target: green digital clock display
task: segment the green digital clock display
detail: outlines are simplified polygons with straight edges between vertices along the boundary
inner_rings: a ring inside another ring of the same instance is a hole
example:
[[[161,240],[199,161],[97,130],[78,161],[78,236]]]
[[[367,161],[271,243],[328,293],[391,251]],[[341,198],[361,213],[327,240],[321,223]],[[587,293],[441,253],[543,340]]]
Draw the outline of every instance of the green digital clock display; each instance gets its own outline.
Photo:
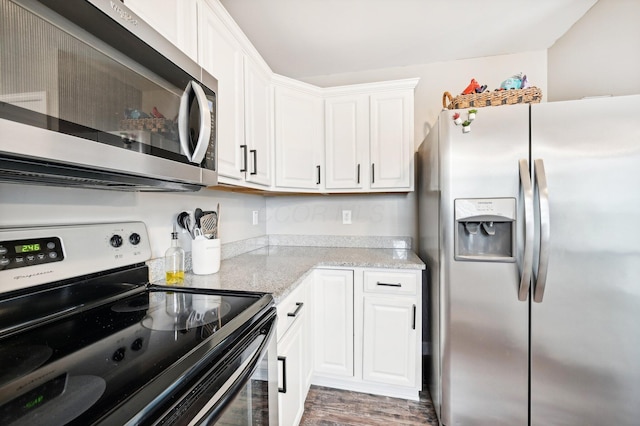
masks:
[[[40,251],[41,247],[42,246],[38,243],[33,243],[35,244],[29,244],[19,245],[15,246],[15,252],[18,253],[24,253],[35,252]]]

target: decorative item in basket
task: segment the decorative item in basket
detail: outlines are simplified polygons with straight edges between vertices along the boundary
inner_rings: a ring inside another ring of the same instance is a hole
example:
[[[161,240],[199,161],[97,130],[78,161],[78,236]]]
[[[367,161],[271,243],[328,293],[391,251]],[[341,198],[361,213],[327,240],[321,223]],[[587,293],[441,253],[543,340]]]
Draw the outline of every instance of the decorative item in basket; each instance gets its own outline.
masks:
[[[482,93],[477,93],[466,95],[459,95],[454,98],[449,92],[444,92],[443,97],[443,108],[452,109],[460,109],[474,107],[474,108],[490,106],[510,105],[524,103],[539,103],[542,98],[542,90],[536,87],[531,87],[524,89],[515,89],[495,91],[490,91]]]
[[[530,86],[526,75],[519,73],[508,78],[502,82],[499,88],[494,91],[487,91],[487,85],[480,85],[475,79],[471,79],[471,83],[462,91],[462,93],[454,98],[449,92],[444,92],[442,102],[445,109],[461,109],[463,108],[507,105],[523,103],[539,103],[542,98],[542,93],[539,88]]]
[[[140,110],[128,108],[125,111],[125,118],[120,121],[120,130],[124,130],[139,131],[139,130],[148,131],[154,133],[172,133],[176,131],[176,124],[174,120],[168,119],[154,107],[150,115]]]
[[[155,133],[167,133],[172,132],[175,125],[174,121],[164,118],[142,118],[140,119],[123,119],[120,123],[120,130],[143,130]]]

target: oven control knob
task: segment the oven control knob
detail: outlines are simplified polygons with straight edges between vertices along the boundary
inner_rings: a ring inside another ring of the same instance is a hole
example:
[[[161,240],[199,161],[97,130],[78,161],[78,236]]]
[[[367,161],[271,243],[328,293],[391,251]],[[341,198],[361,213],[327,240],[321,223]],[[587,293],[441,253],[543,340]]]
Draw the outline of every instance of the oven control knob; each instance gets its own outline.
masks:
[[[117,234],[115,234],[110,238],[110,242],[111,246],[117,248],[122,246],[123,242],[123,240],[121,236]]]
[[[112,356],[112,360],[115,362],[119,362],[123,360],[125,357],[125,353],[126,349],[124,347],[120,347],[114,352]]]
[[[140,235],[137,233],[132,233],[129,237],[129,241],[132,245],[136,245],[140,243],[141,239]]]

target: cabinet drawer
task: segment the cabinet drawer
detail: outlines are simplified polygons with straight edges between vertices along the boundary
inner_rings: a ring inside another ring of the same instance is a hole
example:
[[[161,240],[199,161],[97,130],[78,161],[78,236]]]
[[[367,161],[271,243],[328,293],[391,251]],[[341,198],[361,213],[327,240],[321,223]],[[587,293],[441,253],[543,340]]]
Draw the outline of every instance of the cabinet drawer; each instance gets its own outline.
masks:
[[[417,294],[417,284],[418,286],[417,274],[409,272],[389,271],[364,271],[364,290],[367,292],[386,293],[399,294]]]
[[[306,296],[305,287],[304,283],[299,286],[281,302],[277,306],[277,314],[278,318],[277,329],[277,340],[279,341],[285,334],[297,318],[301,317],[308,308],[306,305]]]

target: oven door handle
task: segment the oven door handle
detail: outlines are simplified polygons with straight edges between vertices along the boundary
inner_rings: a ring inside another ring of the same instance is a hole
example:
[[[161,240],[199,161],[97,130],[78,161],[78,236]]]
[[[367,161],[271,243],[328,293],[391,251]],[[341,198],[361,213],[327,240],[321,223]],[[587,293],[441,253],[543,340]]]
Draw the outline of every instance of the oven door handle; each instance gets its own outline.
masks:
[[[213,424],[225,410],[231,402],[235,399],[254,373],[267,351],[270,343],[275,336],[275,316],[271,321],[271,325],[262,342],[242,364],[219,389],[211,399],[189,423],[189,426],[198,425]]]

